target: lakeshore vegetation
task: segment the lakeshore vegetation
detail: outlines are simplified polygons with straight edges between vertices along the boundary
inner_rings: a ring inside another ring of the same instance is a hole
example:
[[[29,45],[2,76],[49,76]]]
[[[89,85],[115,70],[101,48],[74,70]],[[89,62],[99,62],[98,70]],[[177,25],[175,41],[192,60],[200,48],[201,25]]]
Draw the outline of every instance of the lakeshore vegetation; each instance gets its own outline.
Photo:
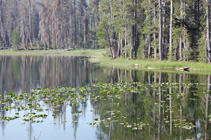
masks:
[[[210,28],[210,0],[138,0],[76,0],[23,0],[19,1],[15,0],[0,0],[0,43],[1,49],[11,48],[16,49],[66,49],[75,48],[96,49],[103,48],[108,50],[106,54],[113,59],[120,57],[130,59],[145,59],[150,58],[161,61],[165,60],[196,61],[211,63]]]
[[[106,56],[106,50],[104,49],[98,49],[96,50],[69,50],[71,51],[63,50],[32,50],[34,51],[28,50],[20,50],[22,51],[16,50],[0,50],[0,55],[9,56],[21,56],[25,55],[29,56],[85,56],[89,58],[90,63],[108,67],[112,67],[128,69],[150,69],[162,71],[166,71],[177,70],[177,68],[189,66],[191,71],[191,73],[200,73],[209,74],[211,69],[211,65],[209,63],[203,62],[187,61],[189,62],[179,61],[172,61],[166,60],[162,61],[151,59],[140,60],[138,59],[130,59],[128,58],[126,59],[122,57],[114,59],[110,58],[111,57]]]

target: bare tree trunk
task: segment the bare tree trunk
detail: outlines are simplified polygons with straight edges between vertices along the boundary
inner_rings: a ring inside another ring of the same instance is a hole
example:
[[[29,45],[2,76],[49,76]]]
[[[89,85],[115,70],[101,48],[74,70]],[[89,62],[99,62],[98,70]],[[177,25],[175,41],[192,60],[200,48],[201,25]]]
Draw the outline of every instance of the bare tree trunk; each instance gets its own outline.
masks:
[[[74,9],[73,7],[74,11],[74,15],[73,13],[74,21],[74,35],[73,33],[74,47],[78,46],[77,45],[77,27],[76,14],[76,0],[74,0],[73,5]]]
[[[136,40],[135,42],[136,34],[136,24],[134,25],[132,25],[131,34],[131,42],[130,55],[130,59],[134,58],[133,57],[133,53],[135,50],[135,44]],[[135,22],[136,18],[136,0],[133,0],[133,19]]]
[[[149,30],[147,37],[148,41],[148,58],[150,58],[152,53],[151,54],[152,50],[151,37],[151,29],[147,29]],[[150,21],[149,26],[152,26],[152,12],[149,13]],[[151,6],[151,0],[148,0],[148,1]]]
[[[180,37],[179,48],[179,60],[182,60],[182,38],[181,34],[183,33],[180,33]]]
[[[210,8],[209,10],[211,2],[210,0],[207,0],[206,10],[207,22],[207,42],[208,56],[208,62],[211,63],[211,53],[210,38]]]
[[[119,41],[121,41],[121,42],[116,42],[118,43],[118,47],[117,51],[115,55],[115,58],[119,57],[121,52],[121,48],[122,40],[121,38],[120,40],[120,32],[119,35]]]
[[[130,55],[130,59],[134,58],[133,57],[134,45],[134,34],[135,36],[134,29],[134,25],[132,25],[131,34],[131,42]]]
[[[186,38],[187,34],[186,30],[183,30],[183,42],[184,50],[187,51],[188,50],[188,46],[187,39],[186,40],[187,36]],[[186,11],[186,5],[185,7],[186,4],[184,0],[183,2],[183,9],[184,7],[183,13],[187,12]],[[187,58],[187,56],[185,55],[183,55],[183,59],[186,60]],[[183,18],[185,19],[187,17],[184,16]]]
[[[157,50],[156,43],[154,43],[154,59],[157,59]],[[154,16],[153,19],[154,17],[153,21],[154,19],[154,24],[156,24],[156,5],[154,3]],[[153,36],[154,42],[156,39],[156,33],[154,33]]]
[[[30,33],[29,38],[30,46],[33,47],[32,44],[32,11],[31,0],[28,0],[29,4],[29,14],[28,12],[29,18],[29,29]]]
[[[124,29],[125,35],[124,33],[125,37],[125,41],[124,39],[125,43],[124,41],[125,52],[124,55],[126,59],[127,55],[127,26],[126,21],[124,25],[125,27],[125,31]],[[124,20],[126,20],[126,10],[124,8]],[[124,2],[123,1],[123,3],[124,3]]]
[[[182,60],[183,59],[182,52],[182,38],[183,28],[182,24],[180,24],[181,32],[180,31],[180,36],[179,49],[179,60]],[[180,0],[180,16],[183,17],[183,2],[184,1]]]
[[[84,48],[86,48],[87,43],[87,39],[88,25],[88,19],[86,17],[84,20]]]
[[[159,0],[159,49],[160,61],[163,61],[163,28],[162,13],[162,0]]]
[[[111,52],[111,58],[114,58],[114,56],[112,48],[112,42],[111,44],[109,33],[107,29],[107,37],[109,44],[110,54]]]
[[[148,46],[148,58],[150,58],[151,54],[151,39],[150,42]]]
[[[165,51],[165,46],[168,46],[166,45],[167,43],[167,35],[170,35],[167,33],[166,35],[166,27],[167,29],[166,24],[164,24],[166,21],[167,10],[166,7],[166,2],[167,1],[163,0],[161,4],[162,10],[162,20],[163,18],[162,24],[163,28],[162,29],[162,55],[164,60],[164,56],[167,56],[166,52],[168,51]]]
[[[169,40],[169,58],[172,59],[172,31],[173,17],[173,0],[171,0],[171,6],[170,10],[171,8],[170,13],[170,27]]]
[[[113,8],[112,10],[113,4],[113,0],[110,0],[110,16],[112,21],[110,26],[111,28],[111,38],[109,38],[110,42],[109,40],[110,44],[111,57],[114,59],[115,57],[115,51],[114,44],[115,46],[114,42],[115,34],[113,24],[114,20],[113,13]]]
[[[127,36],[127,33],[126,35],[127,30],[126,23],[125,25],[125,41],[124,39],[125,43],[125,59],[127,56],[127,47],[126,42],[127,44],[127,38],[126,40]]]

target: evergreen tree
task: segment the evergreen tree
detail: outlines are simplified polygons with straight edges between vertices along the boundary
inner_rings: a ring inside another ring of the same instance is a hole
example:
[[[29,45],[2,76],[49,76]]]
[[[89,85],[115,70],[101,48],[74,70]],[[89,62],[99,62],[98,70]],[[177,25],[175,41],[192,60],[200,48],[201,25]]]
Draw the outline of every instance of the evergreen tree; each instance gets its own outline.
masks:
[[[105,48],[109,50],[111,58],[123,57],[132,59],[135,58],[151,58],[163,60],[166,59],[171,59],[188,61],[189,60],[211,62],[210,31],[210,0],[122,0],[90,0],[88,4],[86,0],[23,0],[19,1],[15,0],[0,0],[0,45],[4,47],[13,46],[13,31],[17,30],[20,37],[21,44],[24,49],[28,49],[38,44],[44,44],[44,49],[52,47],[57,49],[74,48]]]
[[[12,47],[15,49],[19,49],[20,42],[20,38],[19,33],[17,28],[15,28],[12,33]]]

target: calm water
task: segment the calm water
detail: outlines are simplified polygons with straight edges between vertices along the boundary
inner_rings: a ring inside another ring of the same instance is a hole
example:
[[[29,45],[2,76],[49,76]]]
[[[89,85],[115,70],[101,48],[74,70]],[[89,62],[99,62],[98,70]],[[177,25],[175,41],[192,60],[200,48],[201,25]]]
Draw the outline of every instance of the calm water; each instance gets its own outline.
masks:
[[[85,57],[75,57],[27,56],[0,56],[0,94],[3,101],[5,93],[15,93],[17,94],[30,93],[32,89],[41,88],[53,88],[58,86],[71,87],[91,86],[92,83],[101,82],[107,83],[128,82],[134,84],[133,82],[139,82],[144,84],[144,87],[142,88],[143,94],[138,94],[134,92],[128,93],[124,93],[123,99],[119,100],[107,98],[94,100],[91,95],[90,100],[73,107],[64,105],[56,110],[54,109],[42,112],[48,115],[47,119],[43,119],[44,123],[37,123],[27,122],[23,123],[22,118],[7,122],[0,120],[0,139],[3,140],[34,140],[34,138],[39,138],[39,140],[56,140],[60,139],[65,140],[83,140],[87,139],[91,140],[98,139],[126,140],[133,139],[133,140],[146,139],[211,139],[210,114],[211,116],[210,105],[210,75],[196,75],[180,72],[170,73],[136,70],[122,70],[111,68],[100,67],[89,63]],[[114,116],[110,117],[107,112],[117,110],[121,112],[121,117],[125,116],[125,122],[132,125],[140,121],[148,125],[140,129],[136,130],[129,127],[124,127],[123,124],[112,121],[107,125],[101,124],[97,126],[88,125],[96,118],[105,119],[114,118]],[[9,116],[14,116],[18,111],[14,109],[6,111],[0,111],[0,117]],[[20,111],[19,116],[23,116],[28,113],[32,113],[33,110]],[[48,104],[40,102],[44,108],[49,108]],[[0,104],[0,108],[4,108],[7,104]],[[27,105],[28,102],[21,102],[22,106]],[[171,86],[163,86],[167,81]],[[187,128],[191,123],[195,127]],[[80,114],[75,115],[79,111],[84,111]],[[56,118],[52,117],[52,114],[56,114]],[[183,127],[178,127],[179,123]],[[118,103],[121,105],[114,106]]]

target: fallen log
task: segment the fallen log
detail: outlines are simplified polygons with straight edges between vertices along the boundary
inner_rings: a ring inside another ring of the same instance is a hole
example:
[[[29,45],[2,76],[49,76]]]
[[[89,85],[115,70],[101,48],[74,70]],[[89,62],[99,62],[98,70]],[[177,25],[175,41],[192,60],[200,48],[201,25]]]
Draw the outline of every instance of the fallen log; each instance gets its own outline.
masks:
[[[187,71],[191,68],[189,67],[177,67],[177,70],[183,71]]]

